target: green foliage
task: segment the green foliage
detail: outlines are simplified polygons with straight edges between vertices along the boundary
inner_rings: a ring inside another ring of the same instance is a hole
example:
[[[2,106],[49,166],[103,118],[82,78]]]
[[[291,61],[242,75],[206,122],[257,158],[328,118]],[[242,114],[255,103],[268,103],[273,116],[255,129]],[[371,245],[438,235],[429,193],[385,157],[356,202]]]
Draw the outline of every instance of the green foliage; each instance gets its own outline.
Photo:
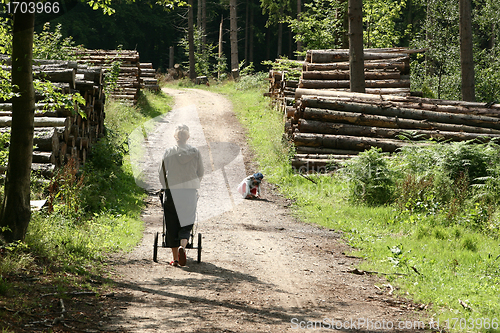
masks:
[[[78,113],[84,118],[86,118],[86,114],[81,110],[79,106],[86,104],[85,100],[79,93],[67,94],[60,93],[57,88],[52,82],[46,81],[46,82],[36,79],[35,79],[33,83],[35,90],[44,98],[39,101],[39,103],[45,103],[45,108],[48,110],[54,110],[58,108],[64,108],[71,111],[77,110]]]
[[[188,3],[184,1],[180,0],[157,0],[155,3],[158,5],[165,7],[167,10],[171,10],[175,8],[175,7],[179,7],[188,6]]]
[[[348,28],[347,13],[347,2],[341,2],[333,0],[313,0],[312,2],[304,4],[304,11],[299,18],[288,18],[288,22],[292,31],[295,33],[295,40],[303,43],[304,49],[319,49],[340,48],[347,47],[347,32]],[[406,1],[399,1],[393,0],[389,1],[375,0],[363,1],[363,21],[365,26],[364,41],[365,46],[374,48],[399,46],[401,39],[409,33],[408,27],[403,26],[402,28],[398,26],[403,11],[406,5]]]
[[[7,166],[8,160],[8,147],[10,140],[10,132],[6,132],[4,133],[0,133],[0,166]]]
[[[109,69],[106,73],[104,81],[104,90],[107,96],[111,93],[116,89],[117,85],[118,78],[120,73],[120,68],[122,63],[120,60],[116,60],[111,63],[111,65]]]
[[[373,147],[371,149],[361,153],[356,157],[350,160],[345,166],[343,170],[344,174],[349,185],[349,191],[351,199],[356,202],[362,202],[371,205],[378,205],[388,203],[392,198],[394,189],[393,186],[394,181],[393,176],[387,161],[387,154],[383,153],[381,149]]]
[[[11,19],[2,17],[0,17],[0,54],[11,54],[12,52],[12,23]]]
[[[295,18],[288,18],[290,28],[295,35],[294,37],[296,41],[302,41],[304,50],[313,49],[319,49],[340,48],[343,44],[347,30],[344,20],[344,16],[347,12],[347,2],[341,2],[334,0],[314,0],[309,3],[304,3],[304,10],[301,14],[299,19]]]
[[[395,193],[397,212],[395,220],[410,224],[420,223],[421,219],[429,219],[433,225],[442,225],[448,227],[454,225],[459,225],[471,230],[496,237],[500,236],[498,229],[500,222],[496,216],[496,206],[499,201],[498,188],[500,171],[498,167],[500,160],[500,146],[494,143],[482,144],[475,144],[471,142],[458,142],[451,144],[437,144],[427,147],[404,147],[400,153],[395,156],[391,164],[397,177]]]
[[[218,71],[225,72],[225,59],[223,55],[220,59],[216,52],[217,46],[210,43],[203,44],[203,32],[201,28],[194,28],[195,68],[197,76],[204,76],[211,77]],[[187,32],[179,43],[182,48],[184,48],[186,56],[189,58],[189,42]],[[187,65],[189,67],[188,62]]]
[[[61,32],[62,28],[62,24],[57,24],[54,31],[50,31],[50,22],[45,23],[41,32],[34,34],[33,55],[33,59],[45,59],[68,60],[76,60],[75,49],[80,48],[75,46],[75,43],[71,37],[64,38]]]
[[[12,30],[11,32],[12,23],[10,19],[0,17],[0,55],[5,54],[11,54],[12,50]],[[13,91],[13,88],[11,84],[11,72],[0,67],[0,99],[8,100],[16,95]],[[0,59],[0,65],[2,62]]]
[[[7,100],[19,95],[15,93],[13,87],[11,83],[11,73],[8,71],[1,68],[0,69],[0,99]]]
[[[59,213],[65,216],[79,219],[80,199],[80,193],[84,184],[84,176],[77,176],[78,170],[74,159],[70,159],[66,165],[60,169],[58,171],[51,181],[50,185],[48,186],[49,196],[47,203],[47,209],[48,213]]]
[[[255,73],[253,63],[251,63],[247,66],[242,69],[244,61],[240,65],[240,77],[238,81],[235,86],[236,90],[259,89],[265,89],[266,78],[268,77],[268,73],[264,72],[259,72]]]
[[[302,72],[302,67],[301,63],[297,62],[298,61],[289,60],[285,57],[281,57],[275,61],[263,61],[262,64],[268,66],[273,70],[283,72],[285,73],[285,79],[290,80],[299,80]]]
[[[227,59],[225,55],[223,54],[219,57],[218,53],[215,57],[216,61],[215,65],[214,66],[214,72],[216,72],[218,76],[218,80],[221,81],[227,78],[227,72],[228,68],[227,63]]]
[[[425,97],[431,97],[455,100],[461,100],[460,46],[459,39],[459,18],[458,7],[455,1],[447,0],[431,1],[417,1],[412,3],[415,12],[424,19],[414,24],[410,44],[413,48],[428,48],[424,55],[416,56],[411,65],[411,70],[412,89],[423,91]],[[500,59],[498,49],[494,42],[499,33],[499,27],[497,23],[500,18],[498,2],[492,0],[472,1],[472,16],[474,51],[476,100],[484,102],[491,102],[499,100],[500,77],[498,73],[500,66]]]
[[[287,15],[291,10],[291,0],[279,0],[277,1],[273,0],[260,0],[262,10],[263,14],[268,14],[268,19],[266,23],[266,28],[277,23],[282,23]]]
[[[476,61],[475,70],[476,94],[477,100],[485,102],[496,102],[500,101],[500,47],[496,46],[495,48],[482,50],[478,51],[475,57]]]
[[[385,48],[399,45],[400,39],[409,31],[401,31],[396,28],[396,23],[400,18],[402,12],[406,5],[406,1],[397,1],[393,0],[389,1],[373,0],[363,1],[363,21],[366,27],[364,35],[364,44],[369,48]]]
[[[115,14],[115,10],[111,7],[112,1],[113,0],[91,0],[87,2],[90,7],[94,10],[98,10],[98,9],[102,10],[104,14],[109,15]]]

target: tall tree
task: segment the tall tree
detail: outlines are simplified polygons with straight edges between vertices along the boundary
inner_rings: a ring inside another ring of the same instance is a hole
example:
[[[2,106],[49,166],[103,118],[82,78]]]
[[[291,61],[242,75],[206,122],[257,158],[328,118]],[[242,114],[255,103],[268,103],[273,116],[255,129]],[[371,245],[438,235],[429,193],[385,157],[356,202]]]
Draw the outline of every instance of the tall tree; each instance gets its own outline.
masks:
[[[231,57],[231,70],[233,78],[236,79],[239,77],[239,66],[238,53],[237,18],[237,0],[230,0],[230,35]]]
[[[194,13],[193,0],[189,0],[188,5],[188,34],[189,56],[189,75],[190,79],[194,81],[196,78],[195,60],[194,31]]]
[[[302,2],[301,0],[297,0],[297,15],[296,19],[300,22],[301,18],[302,6]],[[297,44],[297,51],[298,53],[302,52],[302,40],[298,39],[296,42]],[[303,56],[299,55],[297,58],[297,60],[303,60]]]
[[[246,1],[245,14],[245,29],[244,48],[244,59],[247,64],[248,64],[249,54],[249,34],[250,28],[249,28],[250,8],[250,1],[248,0]]]
[[[202,38],[199,52],[204,51],[206,43],[206,0],[198,0],[197,7],[197,27],[201,32],[201,34]]]
[[[207,13],[206,6],[206,0],[201,0],[202,8],[202,21],[201,25],[202,33],[202,48],[204,51],[207,43],[206,36],[207,26],[206,28],[207,22],[207,18],[206,11]]]
[[[248,59],[249,63],[253,63],[254,55],[254,15],[253,0],[252,2],[249,9],[250,9],[249,34],[249,52]]]
[[[349,28],[349,53],[350,75],[350,90],[353,92],[365,92],[364,58],[363,41],[363,31],[362,12],[363,0],[349,0],[348,6]]]
[[[459,0],[460,18],[460,47],[461,69],[461,85],[462,99],[465,101],[475,101],[475,77],[474,72],[473,49],[472,31],[471,8],[471,0]]]
[[[283,24],[281,20],[278,23],[278,38],[277,53],[277,57],[280,57],[283,53],[282,49],[283,41]],[[282,18],[284,14],[283,9],[284,8],[280,8],[279,11],[280,18],[281,16]]]
[[[33,145],[35,98],[32,70],[34,25],[35,15],[18,11],[13,16],[12,65],[12,83],[19,96],[12,98],[12,119],[8,166],[1,214],[0,225],[3,229],[3,238],[8,242],[19,240],[24,240],[31,216],[30,199],[30,180]]]
[[[277,54],[278,56],[282,55],[283,33],[283,22],[285,22],[287,18],[287,14],[286,13],[290,12],[290,0],[260,0],[263,13],[268,13],[268,19],[266,23],[266,28],[276,24],[278,25],[278,31]]]
[[[197,17],[196,15],[197,21],[197,27],[198,29],[201,28],[202,22],[202,0],[198,0],[197,3]]]

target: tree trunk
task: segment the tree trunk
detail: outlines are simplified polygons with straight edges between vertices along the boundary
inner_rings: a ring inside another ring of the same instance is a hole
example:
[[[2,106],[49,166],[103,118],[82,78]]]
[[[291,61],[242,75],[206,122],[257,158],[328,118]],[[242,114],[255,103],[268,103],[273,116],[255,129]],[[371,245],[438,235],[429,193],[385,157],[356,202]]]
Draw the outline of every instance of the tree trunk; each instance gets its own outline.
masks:
[[[383,151],[388,152],[393,152],[402,147],[410,144],[397,140],[359,137],[340,135],[317,134],[309,133],[295,133],[293,139],[296,146],[317,147],[323,147],[333,149],[351,150],[358,151],[363,151],[372,147],[377,147],[382,148]]]
[[[297,146],[296,149],[297,154],[320,154],[325,155],[323,154],[332,155],[355,155],[359,154],[359,151],[350,150],[336,149],[327,148],[321,147],[315,147]]]
[[[297,20],[300,21],[301,17],[301,12],[302,4],[301,0],[297,0]],[[302,52],[302,41],[297,41],[297,52]],[[303,60],[304,57],[303,56],[299,56],[298,55],[297,60]]]
[[[175,63],[174,62],[174,46],[170,46],[169,51],[169,68],[174,68]]]
[[[253,30],[254,32],[253,21],[253,12],[254,10],[253,5],[253,1],[252,4],[250,6],[250,39],[248,42],[248,49],[249,47],[248,53],[249,51],[248,57],[248,61],[253,63],[253,39],[254,35]]]
[[[473,52],[471,8],[471,0],[459,0],[460,14],[460,44],[461,66],[461,76],[462,80],[461,84],[462,92],[462,99],[465,101],[475,101],[475,86]]]
[[[222,65],[221,62],[223,46],[222,44],[223,32],[223,17],[222,15],[219,30],[219,34],[218,51],[218,55],[219,59],[218,60],[219,64],[218,75],[218,79],[220,79],[221,75],[220,69]]]
[[[336,109],[340,103],[345,102],[364,103],[373,106],[378,106],[383,109],[392,108],[401,109],[399,108],[409,109],[433,111],[440,114],[447,113],[483,116],[495,118],[500,118],[500,109],[496,108],[478,107],[466,107],[459,105],[445,105],[433,104],[432,101],[426,101],[419,99],[400,97],[398,101],[393,95],[392,98],[387,100],[380,100],[379,96],[373,99],[364,99],[356,97],[348,97],[338,96],[334,98],[317,96],[303,96],[301,99],[301,103],[302,107],[311,107],[327,109]]]
[[[348,69],[343,71],[308,71],[302,72],[302,79],[305,80],[349,80],[349,73]],[[366,71],[364,75],[366,80],[397,80],[401,79],[401,74],[397,71],[376,71],[370,72]]]
[[[254,40],[254,28],[253,24],[254,20],[254,14],[253,1],[250,7],[250,29],[249,34],[250,32],[249,49],[249,62],[252,63],[253,63],[253,58],[254,52],[253,54]]]
[[[307,120],[314,120],[338,123],[346,123],[364,126],[403,129],[417,129],[438,130],[454,132],[461,132],[493,134],[500,134],[500,130],[496,129],[456,124],[433,122],[425,120],[406,119],[402,118],[378,115],[373,115],[356,112],[348,112],[322,109],[305,108],[301,117]]]
[[[280,21],[278,24],[278,36],[277,55],[277,59],[278,57],[279,59],[283,52],[282,50],[283,40],[283,25]],[[280,17],[280,20],[283,15],[283,8],[281,7],[279,11],[279,19]]]
[[[12,99],[13,114],[9,152],[8,170],[5,185],[0,224],[5,229],[1,231],[6,242],[13,242],[19,240],[24,240],[31,216],[30,199],[30,186],[31,158],[33,151],[33,145],[35,98],[32,70],[34,22],[35,14],[14,14],[12,49],[12,56],[13,68],[17,68],[12,73],[12,84],[16,86],[15,91],[21,95]]]
[[[34,112],[33,115],[34,118],[32,122],[32,127],[56,127],[65,126],[68,118],[56,117],[43,117],[45,116],[38,117],[34,117]],[[13,127],[15,120],[15,111],[12,112],[12,117],[6,116],[0,117],[0,127]]]
[[[319,100],[317,101],[311,100],[302,104],[306,105],[310,105],[324,109],[340,111],[356,112],[365,114],[378,115],[408,119],[434,121],[442,123],[477,126],[478,127],[492,128],[500,130],[500,119],[496,117],[491,117],[479,115],[441,112],[419,109],[415,109],[407,107],[391,106],[385,104],[379,105],[367,103],[363,103],[347,101],[333,101]]]
[[[347,88],[352,87],[352,81],[346,80],[307,80],[301,79],[299,86],[301,88],[317,89],[336,88]],[[367,80],[363,80],[367,88],[410,88],[410,80]]]
[[[197,75],[196,74],[195,66],[194,41],[194,15],[193,0],[189,0],[188,15],[188,33],[189,55],[189,76],[192,81],[194,81]]]
[[[460,107],[456,110],[463,110],[463,108],[469,108],[472,110],[464,113],[473,113],[480,115],[490,115],[494,117],[498,116],[497,110],[500,111],[500,104],[485,105],[484,103],[474,102],[459,101],[409,97],[393,96],[377,96],[366,94],[339,91],[308,89],[298,88],[296,92],[296,98],[298,99],[304,96],[314,96],[327,98],[344,99],[355,99],[367,101],[370,103],[383,101],[388,102],[408,103],[409,102],[425,105],[426,104],[432,105],[432,107],[445,108]],[[457,111],[446,111],[444,112],[459,113],[463,113],[465,112]]]
[[[268,27],[267,27],[265,32],[266,44],[266,54],[265,59],[270,59],[271,55],[271,43],[272,45],[271,36],[271,29]]]
[[[237,0],[230,0],[230,34],[231,56],[231,72],[234,80],[238,79],[239,75],[238,47],[237,24]]]
[[[350,57],[350,51],[342,49],[338,50],[312,50],[308,52],[311,54],[311,63],[331,63],[349,61]],[[363,54],[363,58],[365,61],[370,60],[389,61],[393,59],[398,60],[408,58],[409,62],[409,55],[404,53],[396,52],[398,53],[390,52],[378,52],[373,49],[365,49]],[[363,61],[360,62],[363,64]]]
[[[206,36],[207,32],[206,27],[207,22],[206,11],[206,0],[202,0],[202,21],[201,25],[202,33],[202,48],[203,52],[205,50],[207,41],[206,40]]]
[[[244,55],[245,63],[248,64],[249,64],[248,49],[249,43],[248,38],[249,40],[249,15],[250,1],[248,0],[246,1],[245,20],[245,34],[244,51]]]
[[[381,61],[373,62],[365,60],[364,68],[368,70],[380,69],[389,70],[396,70],[403,74],[409,74],[410,67],[409,62],[409,57],[407,62],[402,59],[397,60],[399,61]],[[304,63],[303,70],[306,71],[321,71],[344,70],[349,70],[349,62],[335,62],[333,63]]]
[[[354,125],[350,124],[332,123],[311,120],[301,119],[299,121],[298,128],[301,133],[313,133],[358,136],[365,137],[374,137],[396,139],[403,137],[419,139],[430,139],[459,141],[472,140],[477,139],[483,141],[487,141],[491,138],[499,138],[500,134],[469,133],[463,132],[438,131],[434,130],[416,130],[400,129],[366,126]]]
[[[365,92],[364,63],[363,33],[362,10],[362,0],[349,0],[348,5],[349,27],[349,52],[350,74],[350,88],[352,92]]]
[[[202,24],[202,0],[198,0],[197,3],[197,28],[200,29]]]

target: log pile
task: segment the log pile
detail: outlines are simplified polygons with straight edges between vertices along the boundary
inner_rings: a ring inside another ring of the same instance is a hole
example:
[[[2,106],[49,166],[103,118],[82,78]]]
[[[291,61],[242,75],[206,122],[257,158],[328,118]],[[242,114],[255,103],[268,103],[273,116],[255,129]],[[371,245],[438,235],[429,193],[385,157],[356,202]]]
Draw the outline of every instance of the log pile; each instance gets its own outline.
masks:
[[[143,84],[143,88],[157,91],[159,90],[159,86],[158,81],[156,77],[156,72],[154,68],[153,67],[152,63],[141,63],[139,64],[140,70],[140,79]]]
[[[85,100],[85,105],[79,107],[86,117],[77,112],[76,105],[74,111],[61,108],[52,109],[50,105],[40,103],[42,96],[36,95],[36,102],[34,138],[35,147],[32,158],[32,168],[39,171],[45,176],[50,176],[55,167],[59,167],[73,158],[77,166],[84,164],[92,144],[104,134],[104,111],[105,95],[103,91],[103,69],[71,61],[41,60],[36,60],[33,69],[34,77],[53,83],[57,91],[64,94],[80,93]],[[12,105],[10,101],[0,100],[0,132],[10,132],[12,117]],[[6,65],[4,69],[11,70],[10,66]]]
[[[128,104],[136,104],[139,94],[141,88],[143,88],[143,83],[141,79],[141,70],[138,51],[133,50],[94,50],[84,49],[75,51],[78,58],[78,63],[83,64],[89,63],[103,68],[105,76],[112,76],[113,64],[118,61],[120,63],[116,87],[110,92],[109,96]]]
[[[286,133],[295,145],[297,154],[292,161],[293,166],[299,170],[324,171],[327,164],[351,157],[371,147],[380,147],[382,151],[392,153],[413,141],[433,139],[439,141],[454,141],[475,140],[483,142],[500,137],[500,104],[487,105],[480,103],[431,99],[409,96],[379,95],[299,88],[296,92],[296,107],[287,109]]]
[[[269,92],[264,95],[271,97],[274,104],[284,112],[287,106],[293,105],[295,98],[295,91],[298,86],[299,82],[300,71],[302,70],[303,62],[295,61],[284,59],[276,59],[276,70],[270,70],[268,79],[270,84],[269,87]]]
[[[387,94],[410,95],[410,78],[409,53],[418,52],[418,50],[408,50],[404,48],[390,48],[386,49],[364,49],[365,67],[365,77],[366,93],[381,94]],[[315,89],[334,89],[344,91],[348,91],[350,87],[349,70],[349,49],[337,49],[333,50],[308,50],[305,63],[304,61],[302,74],[298,85],[300,88]]]

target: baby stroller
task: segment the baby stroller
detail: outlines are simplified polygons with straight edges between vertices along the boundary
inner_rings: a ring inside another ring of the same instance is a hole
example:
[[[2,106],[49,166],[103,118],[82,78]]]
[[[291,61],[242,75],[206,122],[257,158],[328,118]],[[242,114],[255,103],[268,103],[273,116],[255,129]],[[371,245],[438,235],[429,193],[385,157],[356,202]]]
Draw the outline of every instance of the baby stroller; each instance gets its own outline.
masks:
[[[163,231],[161,234],[161,243],[159,246],[160,233],[156,232],[154,237],[153,258],[153,262],[158,262],[158,247],[166,248],[167,227],[165,216],[165,214],[162,214],[163,218]],[[200,263],[201,261],[202,237],[201,233],[197,233],[197,246],[194,246],[194,242],[196,231],[196,222],[190,235],[186,249],[197,249],[197,262]],[[164,200],[165,198],[163,189],[159,192],[159,196],[162,207],[164,210]]]

